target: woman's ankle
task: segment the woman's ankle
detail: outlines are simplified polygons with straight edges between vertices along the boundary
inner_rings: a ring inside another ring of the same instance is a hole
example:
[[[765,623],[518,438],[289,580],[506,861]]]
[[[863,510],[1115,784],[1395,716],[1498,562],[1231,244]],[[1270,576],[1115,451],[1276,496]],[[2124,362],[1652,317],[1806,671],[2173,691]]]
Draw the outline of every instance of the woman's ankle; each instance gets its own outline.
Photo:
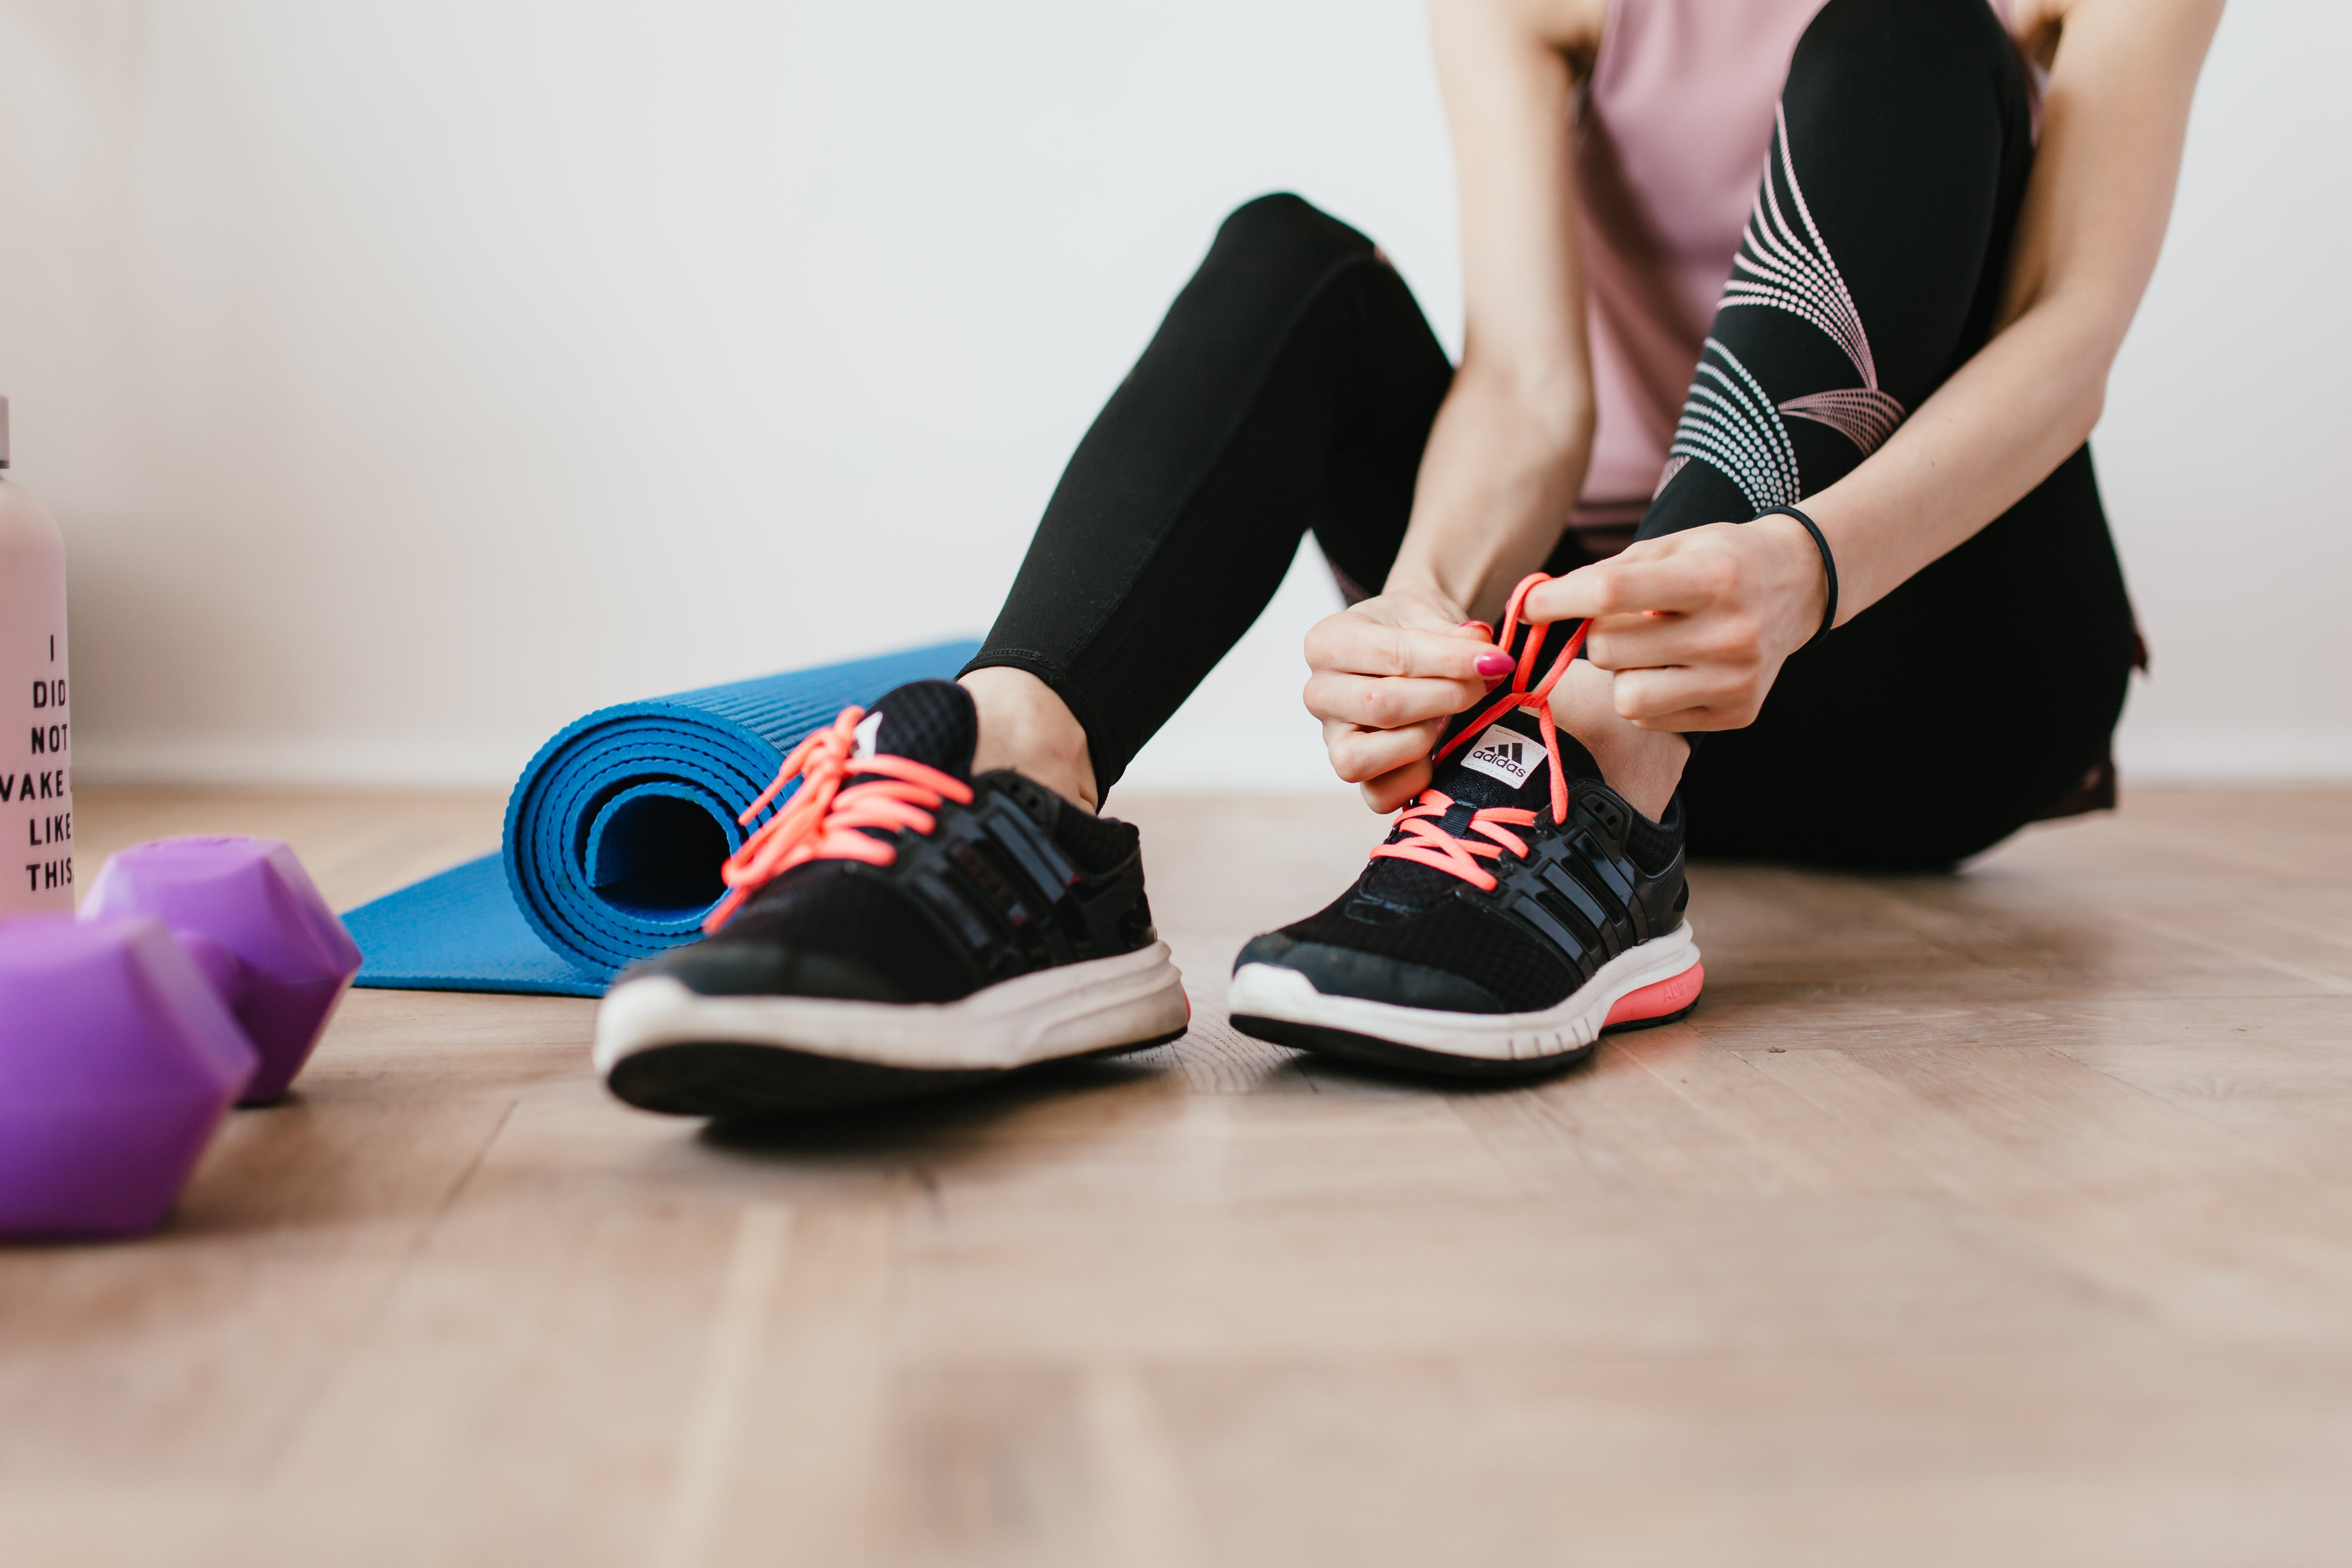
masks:
[[[975,774],[999,768],[1013,770],[1093,812],[1098,808],[1097,792],[1087,734],[1063,700],[1041,679],[1024,670],[1005,667],[989,667],[969,672],[959,680],[973,700],[978,718],[978,734],[972,767]]]
[[[1641,730],[1621,721],[1622,730],[1613,730],[1598,740],[1579,737],[1601,765],[1604,783],[1645,816],[1655,822],[1665,816],[1692,751],[1688,741],[1678,733]]]
[[[1603,783],[1654,822],[1665,814],[1691,753],[1690,743],[1678,733],[1641,729],[1615,712],[1608,673],[1580,658],[1553,690],[1552,707],[1555,722],[1584,745],[1601,769]]]

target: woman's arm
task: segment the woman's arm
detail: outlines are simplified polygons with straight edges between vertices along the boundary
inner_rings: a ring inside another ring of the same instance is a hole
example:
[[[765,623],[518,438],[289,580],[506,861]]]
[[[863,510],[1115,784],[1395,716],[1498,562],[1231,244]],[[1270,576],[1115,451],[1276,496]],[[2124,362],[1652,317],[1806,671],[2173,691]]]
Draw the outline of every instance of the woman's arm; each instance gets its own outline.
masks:
[[[1598,42],[1598,8],[1554,0],[1434,0],[1432,37],[1454,150],[1465,276],[1465,331],[1462,362],[1423,459],[1413,515],[1389,583],[1435,593],[1485,618],[1497,615],[1511,587],[1549,555],[1581,486],[1595,418],[1570,144],[1577,59],[1589,59]]]
[[[1802,503],[1826,535],[1839,565],[1841,623],[1867,607],[2016,503],[2087,437],[2102,409],[2106,376],[2157,261],[2170,208],[2195,82],[2222,5],[2218,0],[2054,0],[2036,7],[2028,32],[2058,27],[2035,166],[2027,187],[1997,334],[1859,467]],[[1526,607],[1537,620],[1598,616],[1589,646],[1595,663],[1613,672],[1617,712],[1649,730],[1731,729],[1752,721],[1784,658],[1814,633],[1825,589],[1813,543],[1792,520],[1770,517],[1750,525],[1715,524],[1646,542],[1536,590]]]
[[[1569,147],[1577,59],[1589,60],[1598,45],[1602,0],[1432,0],[1433,39],[1454,150],[1460,200],[1466,315],[1464,356],[1423,458],[1408,532],[1381,595],[1319,623],[1308,636],[1307,705],[1322,721],[1334,766],[1342,777],[1363,783],[1374,808],[1388,811],[1426,784],[1428,754],[1444,721],[1486,689],[1477,661],[1496,662],[1493,647],[1461,625],[1473,616],[1494,617],[1512,585],[1551,551],[1580,490],[1591,446],[1593,408]]]

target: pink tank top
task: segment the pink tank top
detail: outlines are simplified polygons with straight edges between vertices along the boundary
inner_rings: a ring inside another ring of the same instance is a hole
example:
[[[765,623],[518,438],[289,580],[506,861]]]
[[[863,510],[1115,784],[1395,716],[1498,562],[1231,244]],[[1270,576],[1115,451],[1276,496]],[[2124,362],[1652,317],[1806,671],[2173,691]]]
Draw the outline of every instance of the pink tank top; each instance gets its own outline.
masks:
[[[1657,485],[1690,380],[1758,190],[1779,97],[1796,43],[1825,0],[1609,0],[1602,40],[1578,115],[1573,151],[1587,286],[1597,420],[1593,451],[1573,525],[1603,550],[1622,542]]]

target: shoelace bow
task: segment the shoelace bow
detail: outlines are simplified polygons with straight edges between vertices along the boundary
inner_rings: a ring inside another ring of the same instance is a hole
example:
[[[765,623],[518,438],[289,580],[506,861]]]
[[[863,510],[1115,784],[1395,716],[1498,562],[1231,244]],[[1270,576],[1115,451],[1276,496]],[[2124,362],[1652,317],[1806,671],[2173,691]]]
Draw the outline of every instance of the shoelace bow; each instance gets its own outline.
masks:
[[[795,866],[815,859],[852,859],[884,867],[896,860],[896,847],[858,829],[909,829],[928,835],[937,824],[932,813],[948,801],[969,805],[975,797],[970,785],[939,769],[904,756],[878,753],[853,760],[855,731],[866,710],[854,705],[844,710],[831,727],[807,735],[784,760],[776,779],[737,819],[746,826],[797,776],[804,782],[789,805],[751,836],[722,866],[721,878],[730,891],[702,921],[706,934],[720,930],[747,899],[769,881]],[[878,774],[873,781],[843,787],[850,774]]]
[[[1448,833],[1437,821],[1457,804],[1443,792],[1431,786],[1398,815],[1398,827],[1411,837],[1373,847],[1370,858],[1406,859],[1453,875],[1487,892],[1497,887],[1497,879],[1479,864],[1480,859],[1498,860],[1507,848],[1524,859],[1529,845],[1511,829],[1536,826],[1538,813],[1518,807],[1485,807],[1475,811],[1465,827],[1475,838]],[[1557,728],[1549,703],[1549,693],[1569,668],[1589,629],[1589,623],[1580,622],[1537,685],[1528,681],[1551,626],[1530,626],[1527,647],[1519,656],[1509,685],[1490,705],[1433,755],[1433,763],[1483,734],[1487,726],[1514,708],[1536,712],[1548,759],[1551,813],[1555,823],[1565,823],[1570,797],[1559,752]],[[1527,595],[1550,576],[1538,572],[1524,578],[1510,595],[1497,646],[1507,649],[1517,631]]]

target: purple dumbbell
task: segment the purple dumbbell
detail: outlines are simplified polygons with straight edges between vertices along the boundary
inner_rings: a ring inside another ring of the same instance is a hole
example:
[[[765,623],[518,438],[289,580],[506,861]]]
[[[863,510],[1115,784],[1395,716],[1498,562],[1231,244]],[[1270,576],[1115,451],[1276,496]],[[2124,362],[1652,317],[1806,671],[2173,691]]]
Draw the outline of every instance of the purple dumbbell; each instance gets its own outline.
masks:
[[[80,909],[83,919],[144,913],[163,922],[208,977],[253,1044],[261,1064],[243,1097],[243,1104],[265,1104],[281,1098],[315,1046],[331,1012],[361,965],[361,952],[287,845],[272,840],[228,836],[158,840],[121,851],[105,861]]]
[[[81,921],[58,915],[0,921],[0,1236],[41,1237],[122,1235],[148,1230],[165,1215],[226,1111],[256,1073],[257,1054],[195,963],[158,921],[139,917]]]

